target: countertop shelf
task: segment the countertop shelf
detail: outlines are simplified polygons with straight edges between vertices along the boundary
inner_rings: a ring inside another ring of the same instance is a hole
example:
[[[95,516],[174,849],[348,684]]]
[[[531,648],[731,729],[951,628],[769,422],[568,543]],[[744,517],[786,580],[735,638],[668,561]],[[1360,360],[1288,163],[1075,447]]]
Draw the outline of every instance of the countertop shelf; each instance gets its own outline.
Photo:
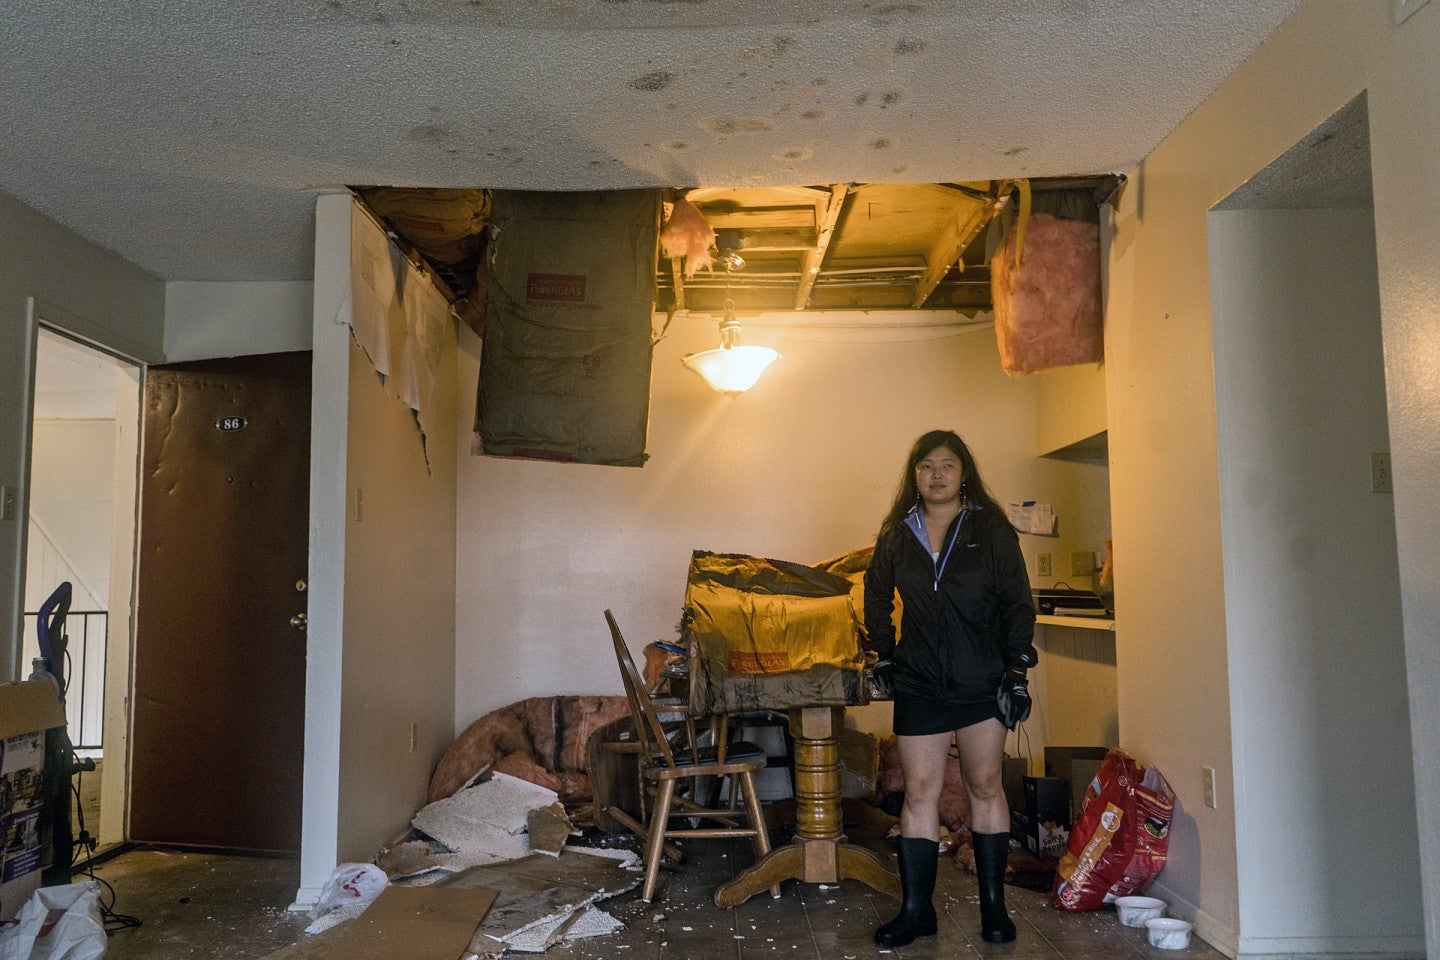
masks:
[[[1114,632],[1115,619],[1084,617],[1074,617],[1047,615],[1036,615],[1037,624]]]

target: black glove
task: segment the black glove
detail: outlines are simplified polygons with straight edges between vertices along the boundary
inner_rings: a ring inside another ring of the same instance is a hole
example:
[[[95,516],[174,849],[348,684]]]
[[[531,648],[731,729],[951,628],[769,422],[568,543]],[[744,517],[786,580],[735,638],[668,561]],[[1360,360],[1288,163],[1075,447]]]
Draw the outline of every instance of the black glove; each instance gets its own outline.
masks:
[[[894,662],[888,659],[882,659],[872,665],[869,672],[869,678],[868,695],[870,700],[888,700],[893,699],[894,689]]]
[[[1002,678],[997,695],[997,704],[1007,729],[1014,729],[1017,724],[1025,721],[1030,714],[1032,702],[1028,689],[1028,682],[1024,671],[1010,669]]]

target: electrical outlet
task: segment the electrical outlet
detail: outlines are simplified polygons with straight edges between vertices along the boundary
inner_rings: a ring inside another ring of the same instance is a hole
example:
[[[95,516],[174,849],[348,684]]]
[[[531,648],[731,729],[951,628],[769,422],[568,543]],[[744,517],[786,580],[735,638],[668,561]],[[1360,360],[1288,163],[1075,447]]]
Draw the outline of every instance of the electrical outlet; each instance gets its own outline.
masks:
[[[1202,798],[1204,806],[1217,810],[1215,769],[1208,766],[1202,766]]]
[[[355,522],[360,522],[363,518],[363,505],[364,501],[363,494],[363,489],[357,487],[354,492],[353,503],[353,518]]]
[[[1094,552],[1072,552],[1071,576],[1077,576],[1089,575],[1095,572],[1096,566]]]
[[[1052,555],[1048,552],[1043,552],[1038,554],[1037,559],[1037,574],[1041,577],[1049,577],[1053,575],[1052,564]]]
[[[1393,493],[1393,485],[1389,452],[1371,452],[1370,457],[1371,481],[1371,493]]]
[[[0,489],[0,520],[18,520],[18,487],[7,485]]]
[[[418,721],[412,720],[410,724],[409,737],[409,752],[414,753],[417,748]]]

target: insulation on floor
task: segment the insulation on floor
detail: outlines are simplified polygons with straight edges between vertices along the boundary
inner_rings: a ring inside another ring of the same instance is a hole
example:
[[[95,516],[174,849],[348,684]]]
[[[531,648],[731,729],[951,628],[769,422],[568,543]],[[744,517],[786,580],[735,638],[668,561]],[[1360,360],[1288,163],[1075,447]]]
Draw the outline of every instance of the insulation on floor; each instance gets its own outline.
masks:
[[[658,189],[577,193],[494,191],[487,253],[486,320],[478,388],[475,429],[482,452],[489,455],[639,467],[645,460],[652,344],[651,333],[661,200]]]

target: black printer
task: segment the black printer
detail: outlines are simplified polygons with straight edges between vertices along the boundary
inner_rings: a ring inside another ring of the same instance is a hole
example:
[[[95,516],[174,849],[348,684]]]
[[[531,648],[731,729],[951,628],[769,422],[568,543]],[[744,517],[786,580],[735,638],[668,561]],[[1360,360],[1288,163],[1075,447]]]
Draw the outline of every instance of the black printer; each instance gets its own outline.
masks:
[[[1037,614],[1048,615],[1105,618],[1109,613],[1104,600],[1093,591],[1056,587],[1046,589],[1036,589],[1032,591]]]

